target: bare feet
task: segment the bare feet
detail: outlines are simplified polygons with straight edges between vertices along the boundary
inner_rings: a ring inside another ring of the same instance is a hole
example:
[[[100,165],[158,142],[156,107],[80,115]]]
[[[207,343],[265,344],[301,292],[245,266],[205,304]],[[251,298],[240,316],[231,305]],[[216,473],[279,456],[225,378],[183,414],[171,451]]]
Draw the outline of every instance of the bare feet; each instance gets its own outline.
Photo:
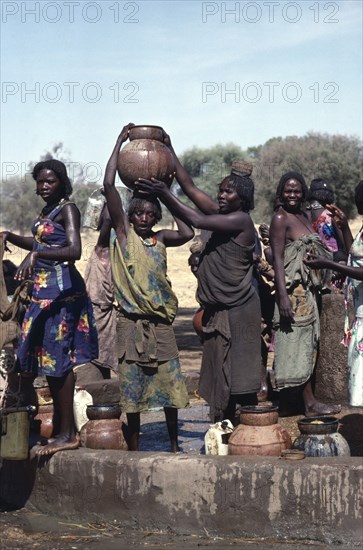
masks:
[[[70,438],[64,436],[50,439],[46,445],[39,445],[35,450],[35,454],[38,456],[49,456],[54,454],[57,452],[65,450],[73,450],[78,448],[80,444],[79,437],[75,436],[74,438]]]
[[[316,401],[309,405],[305,405],[305,416],[310,417],[328,415],[337,414],[341,412],[341,405],[329,405]]]
[[[172,453],[176,453],[181,452],[181,450],[177,443],[178,442],[171,442],[171,446],[170,451]]]

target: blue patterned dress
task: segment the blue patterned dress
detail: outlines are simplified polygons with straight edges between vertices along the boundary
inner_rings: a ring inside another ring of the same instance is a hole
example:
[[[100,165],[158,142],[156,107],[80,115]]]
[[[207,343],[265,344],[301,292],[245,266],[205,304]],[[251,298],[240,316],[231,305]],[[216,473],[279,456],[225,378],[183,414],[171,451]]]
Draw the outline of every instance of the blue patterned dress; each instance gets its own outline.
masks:
[[[97,334],[90,300],[87,295],[84,280],[72,262],[61,262],[38,258],[34,270],[31,303],[26,312],[22,326],[22,332],[17,351],[17,371],[22,372],[30,372],[36,375],[59,377],[66,375],[77,365],[85,363],[98,356]],[[62,200],[47,216],[40,215],[33,224],[32,231],[34,239],[33,250],[40,250],[65,247],[67,245],[64,227],[53,220],[67,202]]]

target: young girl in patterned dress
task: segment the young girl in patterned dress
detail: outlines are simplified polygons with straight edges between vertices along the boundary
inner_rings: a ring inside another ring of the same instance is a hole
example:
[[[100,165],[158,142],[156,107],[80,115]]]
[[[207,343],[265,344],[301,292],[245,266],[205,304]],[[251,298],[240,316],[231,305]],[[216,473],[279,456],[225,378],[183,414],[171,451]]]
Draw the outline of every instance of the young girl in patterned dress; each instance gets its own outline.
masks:
[[[140,413],[151,408],[163,407],[171,445],[171,451],[176,453],[179,449],[177,440],[178,432],[177,425],[178,409],[188,406],[188,394],[181,371],[175,337],[172,326],[177,310],[178,302],[167,276],[166,247],[183,245],[194,236],[194,231],[185,223],[175,218],[178,230],[161,230],[154,232],[153,227],[161,218],[161,207],[157,200],[146,194],[137,195],[131,200],[127,215],[123,208],[120,196],[115,186],[115,178],[118,156],[122,144],[128,137],[128,131],[134,124],[129,124],[121,131],[106,168],[104,183],[105,195],[114,230],[111,235],[110,246],[110,255],[115,295],[118,306],[117,335],[117,347],[119,366],[121,410],[127,415],[130,450],[134,451],[139,449]]]

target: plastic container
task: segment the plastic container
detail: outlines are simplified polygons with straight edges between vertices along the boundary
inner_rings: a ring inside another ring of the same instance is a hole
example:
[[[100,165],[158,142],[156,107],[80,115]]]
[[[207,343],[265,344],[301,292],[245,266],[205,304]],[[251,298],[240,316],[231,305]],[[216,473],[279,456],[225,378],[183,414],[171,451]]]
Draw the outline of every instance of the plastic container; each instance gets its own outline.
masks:
[[[73,406],[75,425],[78,432],[80,432],[81,428],[88,422],[87,409],[88,405],[93,405],[93,399],[91,394],[83,387],[78,387],[76,386],[74,394],[74,401]]]
[[[205,444],[205,451],[206,455],[228,455],[228,440],[230,435],[233,431],[233,425],[229,420],[225,420],[211,425],[204,438]]]
[[[92,229],[97,230],[98,228],[100,217],[103,207],[105,203],[105,198],[102,192],[103,188],[99,188],[92,192],[88,199],[83,221],[83,227]]]
[[[8,460],[25,460],[28,458],[29,446],[29,427],[30,423],[29,415],[35,412],[35,407],[31,406],[26,407],[14,408],[2,408],[0,417],[1,423],[0,454],[0,458]]]

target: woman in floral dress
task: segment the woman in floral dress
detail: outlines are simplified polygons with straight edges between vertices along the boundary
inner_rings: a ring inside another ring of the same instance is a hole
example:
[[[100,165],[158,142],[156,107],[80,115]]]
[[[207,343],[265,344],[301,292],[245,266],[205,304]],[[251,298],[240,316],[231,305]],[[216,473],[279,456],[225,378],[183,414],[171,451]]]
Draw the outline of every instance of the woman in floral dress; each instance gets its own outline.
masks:
[[[3,232],[3,240],[30,251],[20,266],[16,276],[18,280],[32,278],[33,284],[31,303],[25,315],[17,352],[16,370],[21,374],[22,388],[26,391],[38,375],[46,375],[54,405],[54,437],[44,446],[39,446],[36,452],[40,455],[49,455],[61,450],[76,448],[79,444],[76,434],[73,415],[73,397],[75,381],[72,369],[77,365],[86,363],[98,355],[97,336],[90,302],[87,295],[84,282],[74,263],[81,255],[80,224],[80,214],[78,208],[68,198],[72,191],[65,165],[59,161],[53,159],[36,164],[32,174],[36,184],[36,192],[47,203],[34,222],[32,229],[33,237],[24,237],[8,232]]]
[[[314,269],[319,268],[326,268],[335,270],[348,277],[346,288],[352,291],[355,311],[355,318],[350,329],[348,321],[346,319],[346,341],[349,346],[348,353],[349,381],[348,380],[349,400],[350,406],[356,406],[363,407],[363,225],[354,240],[350,231],[347,218],[339,208],[333,206],[329,208],[333,218],[340,227],[342,231],[346,247],[350,252],[347,266],[333,261],[326,260],[319,256],[309,254],[305,262],[309,266]],[[355,200],[359,215],[363,215],[363,179],[357,186],[355,190]]]

